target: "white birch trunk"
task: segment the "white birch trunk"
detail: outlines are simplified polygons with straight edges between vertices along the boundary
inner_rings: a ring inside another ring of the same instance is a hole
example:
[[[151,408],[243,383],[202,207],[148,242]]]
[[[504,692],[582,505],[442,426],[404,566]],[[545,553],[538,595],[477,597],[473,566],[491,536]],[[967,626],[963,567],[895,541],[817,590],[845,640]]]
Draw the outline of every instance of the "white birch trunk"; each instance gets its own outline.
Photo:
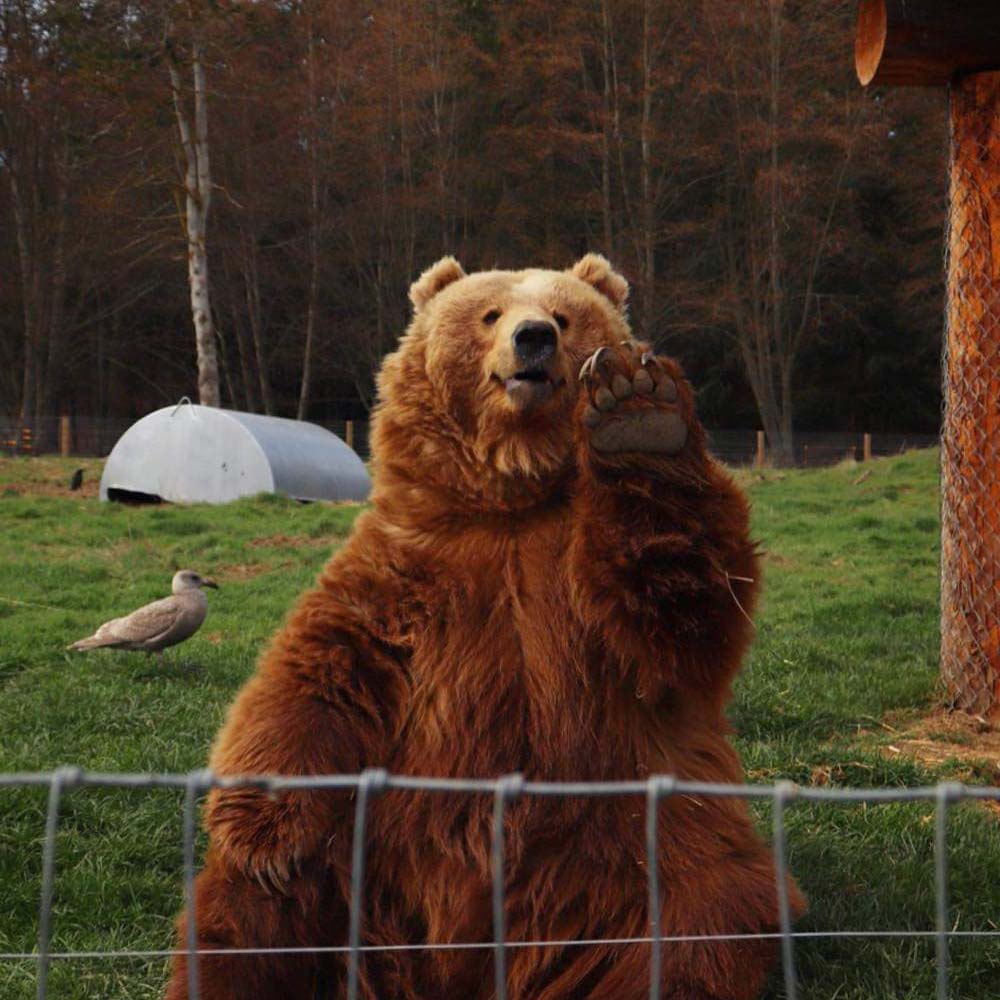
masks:
[[[185,225],[188,248],[188,265],[191,307],[195,332],[198,372],[198,393],[200,404],[219,407],[220,403],[218,357],[211,306],[206,237],[207,222],[211,199],[211,182],[208,139],[208,117],[205,75],[200,44],[196,40],[192,46],[192,63],[194,110],[194,134],[183,99],[180,74],[172,56],[167,62],[170,75],[174,105],[185,165]]]

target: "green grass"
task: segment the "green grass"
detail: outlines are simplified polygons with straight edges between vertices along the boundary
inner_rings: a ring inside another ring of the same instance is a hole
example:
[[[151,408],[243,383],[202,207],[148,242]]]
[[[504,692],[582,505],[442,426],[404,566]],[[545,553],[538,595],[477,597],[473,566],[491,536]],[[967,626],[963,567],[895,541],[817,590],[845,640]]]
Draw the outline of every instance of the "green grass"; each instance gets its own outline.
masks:
[[[201,766],[227,706],[267,638],[349,529],[358,508],[307,505],[264,496],[219,508],[125,508],[46,486],[69,476],[76,462],[0,461],[0,770],[46,770],[65,763],[96,770],[182,771]],[[737,687],[731,714],[740,751],[752,780],[867,786],[924,784],[960,774],[953,765],[929,771],[904,758],[880,754],[880,718],[930,708],[936,697],[938,528],[936,452],[826,470],[743,475],[754,501],[755,531],[767,553],[765,598],[753,655]],[[79,789],[66,795],[60,827],[53,947],[62,950],[158,949],[169,947],[181,889],[181,793]],[[933,929],[933,806],[793,806],[787,820],[792,867],[812,902],[800,930]],[[62,649],[113,612],[161,596],[170,573],[185,565],[211,573],[223,583],[202,632],[171,655],[198,665],[198,671],[159,673],[144,658],[122,653],[73,656]],[[933,942],[818,939],[797,943],[802,1000],[905,1000],[934,994]],[[45,790],[0,790],[0,951],[31,951],[35,942]],[[951,822],[952,918],[959,930],[996,929],[1000,836],[993,817],[970,804],[955,808]],[[61,999],[158,997],[166,963],[156,960],[54,962],[50,995]],[[1000,944],[973,940],[953,943],[953,998],[982,998],[999,992]],[[0,1000],[34,996],[35,969],[31,962],[1,962]],[[87,466],[91,492],[99,466]],[[776,978],[768,996],[783,994]]]

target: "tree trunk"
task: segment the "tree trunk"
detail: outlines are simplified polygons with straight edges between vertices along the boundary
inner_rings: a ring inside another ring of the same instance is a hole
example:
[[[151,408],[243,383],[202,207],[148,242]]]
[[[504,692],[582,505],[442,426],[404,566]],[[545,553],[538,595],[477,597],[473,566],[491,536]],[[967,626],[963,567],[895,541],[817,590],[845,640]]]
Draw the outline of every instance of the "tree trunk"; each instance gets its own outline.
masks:
[[[653,61],[651,49],[651,34],[652,0],[644,0],[642,39],[642,103],[640,133],[640,180],[642,228],[641,248],[642,300],[642,336],[650,341],[655,338],[655,200],[653,192],[651,139],[653,83]]]
[[[310,272],[307,299],[306,326],[297,414],[297,419],[304,420],[308,409],[312,368],[313,347],[317,315],[319,279],[319,233],[320,217],[319,162],[317,147],[317,94],[314,35],[311,12],[308,17],[307,66],[309,139],[310,194],[309,237]]]
[[[54,416],[53,393],[55,382],[60,373],[67,280],[66,239],[70,177],[70,156],[68,139],[64,134],[61,149],[55,158],[55,180],[57,191],[55,199],[55,232],[53,238],[49,300],[46,322],[47,350],[44,371],[40,373],[40,389],[37,400],[40,415]],[[40,419],[37,426],[43,426]]]
[[[35,397],[40,303],[37,298],[37,284],[34,274],[32,250],[26,206],[23,197],[23,188],[19,180],[17,161],[12,159],[9,172],[16,237],[20,265],[22,289],[22,308],[24,328],[23,341],[23,363],[21,405],[19,422],[24,426],[32,426],[35,415]]]
[[[268,373],[263,340],[263,318],[261,312],[259,278],[257,263],[257,240],[254,233],[242,232],[243,254],[243,277],[249,322],[260,391],[264,412],[268,415],[273,415],[274,411],[273,397]]]
[[[198,373],[198,396],[202,405],[220,406],[219,376],[216,337],[211,306],[206,234],[211,197],[211,181],[209,157],[207,93],[201,47],[197,37],[192,44],[192,64],[194,115],[194,134],[184,102],[179,71],[169,45],[167,63],[170,76],[175,112],[185,164],[185,227],[188,249],[188,263],[190,298],[195,333]]]
[[[611,184],[612,99],[611,62],[611,39],[610,14],[608,8],[608,0],[602,0],[601,7],[602,37],[602,101],[601,148],[602,225],[603,229],[604,252],[612,261],[615,257]]]

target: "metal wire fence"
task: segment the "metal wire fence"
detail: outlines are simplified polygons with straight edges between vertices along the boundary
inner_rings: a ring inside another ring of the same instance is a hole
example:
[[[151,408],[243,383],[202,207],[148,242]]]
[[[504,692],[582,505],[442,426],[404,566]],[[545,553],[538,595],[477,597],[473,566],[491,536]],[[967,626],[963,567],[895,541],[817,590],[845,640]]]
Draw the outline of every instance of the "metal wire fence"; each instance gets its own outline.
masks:
[[[782,976],[787,1000],[797,1000],[796,941],[813,938],[932,938],[936,944],[936,999],[949,998],[949,941],[954,938],[1000,938],[1000,930],[954,930],[949,919],[948,809],[962,800],[1000,800],[1000,787],[970,786],[948,782],[929,787],[856,789],[800,786],[787,780],[771,785],[714,784],[680,780],[666,774],[641,781],[601,782],[535,782],[513,773],[494,780],[403,776],[376,769],[353,775],[219,777],[204,769],[184,774],[93,773],[67,766],[48,773],[0,773],[0,788],[36,786],[48,787],[36,951],[0,953],[0,961],[32,961],[37,965],[37,998],[48,998],[49,969],[53,960],[187,957],[189,997],[198,1000],[200,994],[199,958],[208,955],[240,955],[330,953],[347,955],[347,1000],[358,1000],[361,957],[369,952],[492,949],[496,999],[508,1000],[506,961],[508,949],[648,944],[650,951],[649,1000],[662,998],[662,948],[674,944],[772,940],[780,942]],[[199,948],[194,895],[198,798],[210,789],[248,787],[270,792],[320,790],[354,791],[356,798],[352,846],[348,939],[343,945],[315,947]],[[67,790],[84,786],[112,788],[171,788],[184,790],[183,821],[184,893],[189,915],[185,946],[180,950],[52,951],[51,946],[57,839],[63,795]],[[644,796],[648,891],[648,936],[631,938],[509,941],[505,925],[505,816],[508,802],[523,797]],[[363,944],[363,889],[367,849],[367,818],[372,797],[388,790],[493,796],[491,869],[493,940],[470,942],[415,942],[385,946]],[[795,802],[872,804],[926,802],[934,803],[935,928],[931,930],[793,931],[788,884],[788,852],[785,828],[785,813]],[[672,936],[661,932],[658,865],[659,805],[671,796],[768,800],[773,806],[773,853],[775,862],[779,931]]]
[[[28,431],[17,422],[0,419],[0,454],[42,455],[58,454],[64,447],[71,455],[105,457],[132,422],[125,418],[96,418],[74,417],[65,424],[59,417],[45,418]],[[820,467],[833,465],[845,460],[862,461],[866,456],[879,457],[894,455],[913,449],[931,447],[939,443],[938,435],[913,433],[873,433],[801,431],[796,433],[792,448],[793,464],[798,467]],[[719,460],[734,467],[759,463],[758,431],[750,429],[714,429],[709,431],[711,449]],[[321,419],[316,421],[349,443],[364,460],[370,458],[370,420]],[[764,459],[769,462],[769,452],[765,448]]]

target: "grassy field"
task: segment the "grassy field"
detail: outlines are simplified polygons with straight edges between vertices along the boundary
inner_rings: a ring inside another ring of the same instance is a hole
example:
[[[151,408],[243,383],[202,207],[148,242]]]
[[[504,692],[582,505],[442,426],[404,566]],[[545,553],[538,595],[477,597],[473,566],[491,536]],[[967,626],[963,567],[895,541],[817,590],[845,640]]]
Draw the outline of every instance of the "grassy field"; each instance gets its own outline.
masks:
[[[358,508],[258,498],[219,508],[130,508],[99,504],[92,492],[100,466],[86,463],[89,490],[73,495],[61,485],[75,466],[53,460],[0,460],[0,770],[43,770],[70,763],[94,770],[181,771],[201,766],[226,706],[251,669],[262,644],[350,527]],[[936,703],[938,521],[936,452],[820,471],[745,474],[754,502],[756,532],[767,552],[767,586],[756,645],[731,707],[738,745],[752,780],[852,786],[921,784],[947,778],[997,783],[996,763],[965,734],[946,742],[923,722]],[[181,797],[173,791],[76,791],[66,796],[60,829],[53,947],[61,951],[168,948],[181,892]],[[933,807],[920,806],[794,806],[787,818],[792,867],[812,901],[802,931],[933,929]],[[934,993],[934,949],[929,940],[809,939],[797,943],[802,997],[841,1000],[926,998]],[[189,566],[211,574],[222,583],[202,632],[171,655],[191,667],[161,674],[144,657],[121,653],[74,655],[62,648],[114,613],[162,595],[173,570]],[[0,790],[0,952],[32,951],[35,942],[45,790]],[[952,921],[958,931],[999,929],[1000,833],[995,815],[980,806],[956,807],[951,822]],[[166,963],[125,959],[54,962],[49,995],[62,999],[157,997]],[[954,942],[952,998],[1000,997],[1000,942],[967,939]],[[0,964],[1,1000],[34,996],[34,964],[3,960]],[[907,746],[938,745],[938,754],[910,755]],[[782,996],[776,979],[769,996]]]

